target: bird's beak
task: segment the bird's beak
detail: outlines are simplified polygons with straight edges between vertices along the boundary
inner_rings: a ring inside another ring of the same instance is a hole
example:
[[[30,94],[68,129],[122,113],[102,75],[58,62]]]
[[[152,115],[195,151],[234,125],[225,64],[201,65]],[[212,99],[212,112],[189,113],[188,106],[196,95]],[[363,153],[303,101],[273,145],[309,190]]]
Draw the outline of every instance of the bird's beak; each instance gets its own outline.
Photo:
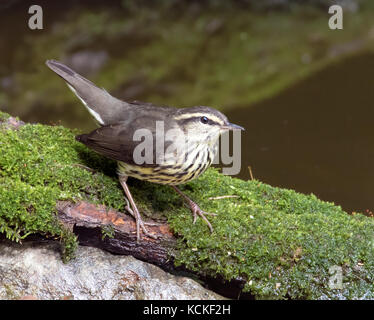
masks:
[[[242,131],[246,130],[242,127],[238,125],[230,123],[228,123],[225,125],[220,127],[224,130],[244,130]]]

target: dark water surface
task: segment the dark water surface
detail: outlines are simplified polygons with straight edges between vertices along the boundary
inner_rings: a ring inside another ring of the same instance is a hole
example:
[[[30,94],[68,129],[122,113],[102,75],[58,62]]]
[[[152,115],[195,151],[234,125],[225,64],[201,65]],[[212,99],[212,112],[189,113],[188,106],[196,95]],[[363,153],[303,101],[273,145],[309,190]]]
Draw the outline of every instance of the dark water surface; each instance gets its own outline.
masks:
[[[247,165],[251,166],[255,178],[275,186],[291,188],[303,193],[313,193],[324,200],[335,202],[349,212],[354,211],[374,210],[374,55],[367,54],[353,57],[319,72],[276,96],[260,103],[249,109],[241,109],[226,113],[231,121],[247,128],[242,138],[242,163],[241,178],[248,179],[249,175]]]

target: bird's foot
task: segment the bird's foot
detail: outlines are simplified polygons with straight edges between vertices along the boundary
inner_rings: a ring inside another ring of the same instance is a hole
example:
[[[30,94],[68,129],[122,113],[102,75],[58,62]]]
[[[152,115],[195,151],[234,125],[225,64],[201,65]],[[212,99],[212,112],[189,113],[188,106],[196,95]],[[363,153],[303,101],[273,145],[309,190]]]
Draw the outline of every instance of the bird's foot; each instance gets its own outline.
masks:
[[[212,234],[213,232],[213,228],[211,224],[205,215],[217,216],[217,214],[213,213],[206,212],[201,209],[196,203],[191,200],[187,202],[193,214],[193,224],[195,224],[197,219],[197,216],[200,216],[203,220],[208,226]]]
[[[210,215],[215,216],[218,214],[206,212],[204,211],[192,200],[180,190],[176,186],[172,185],[171,187],[179,194],[180,194],[188,205],[191,210],[193,214],[193,223],[194,225],[197,219],[197,215],[198,217],[199,215],[208,226],[211,232],[213,232],[213,228],[209,221],[205,216],[206,215]]]
[[[140,227],[145,235],[154,239],[157,239],[157,236],[153,235],[154,234],[149,233],[145,226],[145,225],[152,226],[157,226],[161,224],[150,222],[145,222],[143,221],[137,208],[135,206],[135,210],[132,210],[130,206],[129,202],[127,198],[125,198],[125,200],[127,204],[125,208],[127,212],[128,212],[132,215],[136,222],[137,237],[137,241],[141,240],[140,239]]]
[[[157,224],[153,223],[149,223],[145,222],[141,219],[140,214],[139,214],[137,219],[134,220],[136,220],[137,230],[137,242],[139,242],[140,238],[139,229],[141,228],[143,233],[147,236],[153,239],[158,239],[158,237],[157,236],[150,233],[145,226],[146,225],[150,226],[154,226]]]

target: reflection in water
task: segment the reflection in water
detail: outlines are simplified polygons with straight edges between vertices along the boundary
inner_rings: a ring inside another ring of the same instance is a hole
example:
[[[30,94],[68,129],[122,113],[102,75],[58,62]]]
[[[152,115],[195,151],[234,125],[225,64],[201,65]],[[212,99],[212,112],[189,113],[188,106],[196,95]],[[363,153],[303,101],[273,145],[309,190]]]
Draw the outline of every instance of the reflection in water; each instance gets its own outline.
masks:
[[[334,202],[348,211],[374,210],[374,55],[367,54],[350,58],[324,70],[290,88],[277,96],[262,102],[249,109],[241,109],[226,113],[232,122],[244,126],[246,130],[242,138],[242,168],[240,178],[249,179],[248,164],[252,167],[255,178],[275,186],[291,188],[304,193],[313,193],[322,199]]]

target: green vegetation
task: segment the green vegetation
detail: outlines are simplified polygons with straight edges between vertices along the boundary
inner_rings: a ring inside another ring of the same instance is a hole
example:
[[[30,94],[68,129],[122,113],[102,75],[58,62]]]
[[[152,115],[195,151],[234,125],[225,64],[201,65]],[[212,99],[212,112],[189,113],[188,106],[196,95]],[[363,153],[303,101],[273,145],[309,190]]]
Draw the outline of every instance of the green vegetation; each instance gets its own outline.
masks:
[[[259,298],[275,299],[288,298],[321,299],[326,298],[337,299],[374,298],[374,219],[360,214],[350,215],[334,204],[321,201],[312,195],[303,195],[290,190],[275,188],[255,180],[245,181],[221,175],[214,169],[210,169],[200,178],[182,187],[184,191],[200,204],[204,210],[217,213],[217,217],[209,217],[215,230],[212,236],[201,218],[193,225],[190,211],[183,207],[181,199],[171,188],[130,179],[129,183],[135,198],[144,215],[166,216],[178,239],[177,247],[170,253],[178,264],[202,274],[213,276],[219,274],[228,280],[240,277],[247,281],[244,289]],[[72,258],[77,242],[75,236],[56,220],[56,200],[84,200],[105,205],[120,210],[124,209],[123,193],[115,174],[115,164],[94,153],[73,139],[76,132],[59,126],[25,125],[16,130],[7,130],[0,125],[0,232],[18,242],[34,232],[62,240],[65,260]],[[329,269],[333,266],[343,267],[343,289],[328,289]],[[232,194],[236,197],[212,200],[208,198]],[[111,235],[111,229],[103,230],[103,237]],[[0,118],[5,119],[6,115],[0,113]],[[88,171],[84,166],[94,169]]]
[[[199,221],[200,229],[186,222],[192,220],[187,211],[181,209],[175,214],[169,216],[169,222],[177,234],[180,235],[178,248],[176,252],[176,261],[195,271],[208,275],[221,274],[226,279],[241,277],[247,280],[244,291],[249,291],[258,298],[271,299],[286,297],[294,299],[344,298],[348,299],[361,298],[374,298],[374,220],[361,214],[349,215],[339,207],[319,200],[313,195],[303,195],[291,190],[275,188],[255,180],[245,181],[222,176],[214,170],[209,170],[202,179],[189,183],[193,196],[203,208],[220,214],[216,217],[210,219],[216,231],[211,237],[203,224]],[[329,270],[333,266],[343,267],[343,290],[328,290]],[[239,199],[208,200],[216,195],[238,195]]]

